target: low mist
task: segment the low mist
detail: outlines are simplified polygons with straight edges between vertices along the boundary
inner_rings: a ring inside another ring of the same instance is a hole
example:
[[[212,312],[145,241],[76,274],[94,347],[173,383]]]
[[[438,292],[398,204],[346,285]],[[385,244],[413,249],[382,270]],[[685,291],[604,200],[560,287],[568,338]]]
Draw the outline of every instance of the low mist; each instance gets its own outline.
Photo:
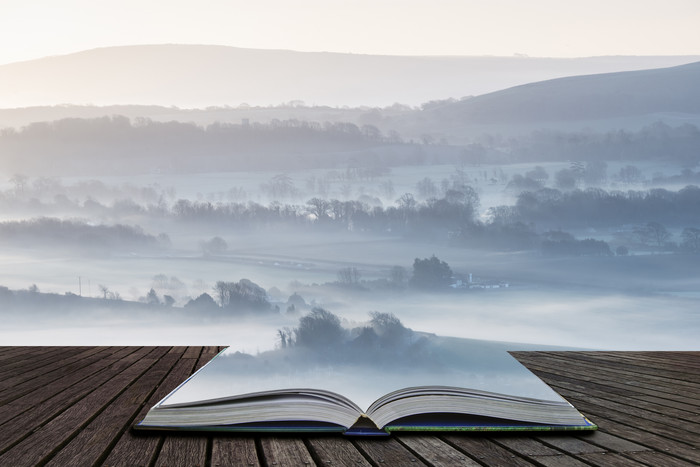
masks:
[[[5,345],[229,345],[250,355],[278,351],[296,340],[298,323],[320,308],[335,315],[346,332],[365,327],[371,312],[393,316],[414,333],[503,342],[512,349],[524,346],[630,350],[696,349],[699,327],[700,182],[697,115],[690,107],[675,111],[650,98],[633,116],[570,114],[565,128],[539,120],[522,125],[508,121],[467,122],[472,101],[449,98],[414,107],[397,104],[382,108],[327,109],[296,103],[267,108],[213,108],[190,112],[178,109],[127,107],[122,114],[105,115],[105,108],[32,109],[30,115],[53,115],[56,119],[9,126],[0,130],[0,241],[2,245],[0,279],[1,342]],[[626,83],[631,91],[645,88],[658,73],[633,72],[609,77],[565,80],[573,95],[596,90],[603,97]],[[660,70],[680,83],[667,97],[680,106],[697,65]],[[473,102],[488,106],[490,102],[518,103],[532,87],[524,86]],[[670,123],[653,119],[672,111]],[[540,93],[557,83],[535,85]]]

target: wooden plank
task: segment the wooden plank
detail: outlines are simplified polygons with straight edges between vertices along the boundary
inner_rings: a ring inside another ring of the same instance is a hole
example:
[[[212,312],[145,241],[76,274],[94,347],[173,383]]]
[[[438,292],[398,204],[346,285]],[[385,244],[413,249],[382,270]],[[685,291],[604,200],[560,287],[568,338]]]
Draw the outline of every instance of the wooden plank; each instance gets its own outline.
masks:
[[[392,438],[386,439],[358,439],[354,441],[355,446],[367,457],[372,459],[375,463],[379,463],[387,465],[428,465],[423,462],[414,454],[396,440]]]
[[[602,406],[615,406],[620,410],[624,410],[632,414],[637,414],[657,421],[669,423],[674,426],[679,426],[679,422],[684,426],[690,426],[690,430],[693,431],[693,426],[697,427],[700,420],[700,415],[686,411],[689,407],[685,404],[686,410],[641,400],[634,393],[613,395],[602,386],[592,383],[583,391],[580,382],[572,378],[556,375],[556,388],[565,395],[565,391],[569,391],[582,397],[593,398]],[[550,374],[541,369],[536,372],[541,377]],[[533,370],[544,367],[537,367],[533,365]]]
[[[571,434],[555,434],[537,437],[537,440],[546,445],[568,454],[575,455],[590,453],[602,453],[607,452],[607,450],[597,445],[590,443],[588,439],[575,437],[571,436]]]
[[[82,381],[86,379],[90,379],[89,383],[93,387],[101,382],[97,374],[112,364],[111,360],[100,358],[104,353],[100,353],[95,356],[95,361],[83,368],[78,372],[74,372],[59,378],[35,390],[2,405],[2,411],[0,414],[0,426],[4,423],[23,412],[34,408],[39,404],[51,404],[57,401],[46,402],[59,394],[77,385]],[[109,353],[110,356],[117,355],[127,355],[134,352],[137,348],[125,348],[120,350],[118,354]],[[59,404],[63,406],[70,403],[70,397],[71,391],[64,393]],[[74,387],[72,392],[76,392]]]
[[[537,358],[550,362],[546,365],[556,368],[565,369],[571,372],[578,372],[594,376],[599,382],[612,381],[624,381],[629,386],[655,389],[660,392],[665,392],[671,395],[678,395],[678,392],[669,391],[674,388],[685,389],[691,392],[685,396],[691,399],[691,403],[700,403],[700,399],[695,392],[700,389],[700,377],[697,382],[683,380],[679,377],[689,374],[680,372],[670,372],[659,369],[650,369],[643,366],[638,366],[616,362],[610,362],[604,359],[583,357],[574,353],[567,357],[560,354],[552,355],[548,353],[544,353]]]
[[[612,418],[632,426],[643,426],[647,429],[662,433],[677,440],[691,443],[700,438],[700,425],[660,414],[638,409],[628,403],[622,403],[588,395],[583,393],[566,393],[567,384],[551,383],[556,388],[575,406],[582,410],[581,401],[596,405],[598,414],[602,410],[606,418]],[[593,412],[583,412],[588,415],[596,422]]]
[[[649,466],[679,467],[683,467],[691,465],[699,465],[696,463],[690,463],[672,456],[668,453],[660,452],[647,451],[645,452],[631,453],[627,456],[629,458]]]
[[[180,355],[181,355],[186,351],[188,347],[186,346],[174,346],[176,347],[172,347],[169,351],[169,353],[174,353]]]
[[[282,437],[266,436],[261,438],[260,445],[266,466],[311,466],[316,465],[309,451],[303,441],[298,438]]]
[[[607,451],[622,453],[631,452],[637,452],[650,451],[650,448],[604,432],[600,430],[595,431],[595,432],[585,435],[585,441],[602,447]]]
[[[682,393],[695,384],[691,378],[679,379],[680,385],[675,389],[673,375],[684,373],[684,361],[692,373],[698,353],[623,353],[588,353],[569,359],[570,353],[522,353],[523,362],[599,424],[600,430],[592,434],[482,435],[447,434],[438,436],[398,434],[387,440],[361,439],[352,440],[340,437],[264,437],[256,442],[254,437],[215,435],[137,435],[126,428],[158,400],[219,351],[218,345],[204,348],[114,349],[114,353],[97,350],[90,356],[79,356],[86,348],[64,349],[69,357],[54,359],[57,368],[35,362],[31,356],[45,361],[50,355],[35,348],[7,347],[0,355],[21,359],[25,365],[12,365],[12,378],[26,370],[35,376],[24,381],[42,378],[37,369],[42,367],[55,374],[29,392],[0,406],[0,465],[30,465],[47,462],[57,465],[281,465],[473,465],[614,466],[618,465],[675,466],[700,464],[699,442],[700,422],[695,406],[696,393],[685,397]],[[667,356],[673,362],[665,373],[648,369],[662,366]],[[602,375],[609,379],[602,385],[598,379]],[[83,367],[68,367],[82,360]]]
[[[0,371],[4,371],[3,369],[5,365],[10,364],[20,359],[25,361],[35,355],[50,352],[50,350],[46,347],[28,347],[7,347],[5,351],[0,356]]]
[[[200,357],[195,368],[195,371],[199,370],[203,366],[219,353],[219,349],[218,346],[207,346],[203,348]]]
[[[0,373],[0,389],[4,390],[10,388],[23,381],[29,380],[44,373],[48,370],[53,371],[63,366],[62,362],[77,354],[84,352],[95,352],[95,348],[68,348],[29,357],[26,359],[15,361],[4,366],[2,373]],[[17,370],[21,368],[21,372]]]
[[[697,435],[689,434],[682,430],[676,429],[673,424],[667,425],[661,425],[649,420],[649,413],[638,414],[641,416],[631,418],[626,415],[627,406],[621,411],[612,411],[607,408],[601,407],[605,402],[601,400],[588,398],[584,390],[577,393],[568,393],[565,391],[559,391],[570,400],[580,409],[584,411],[589,410],[588,414],[615,420],[628,426],[636,431],[642,430],[657,433],[662,433],[664,437],[669,437],[674,438],[673,441],[679,440],[691,443],[697,439]],[[558,382],[556,378],[561,378],[555,375],[553,376],[539,372],[533,368],[536,373],[552,386],[557,387]],[[593,418],[602,427],[602,420]],[[697,425],[691,425],[691,429],[697,430]]]
[[[663,354],[657,354],[645,352],[577,352],[573,355],[567,355],[568,358],[577,358],[592,363],[603,361],[609,366],[622,366],[641,373],[652,374],[656,371],[663,375],[668,375],[674,379],[699,382],[697,371],[688,371],[693,369],[700,370],[700,352],[686,355],[679,359],[676,352],[667,352]],[[553,352],[554,356],[562,352]]]
[[[638,421],[630,420],[623,415],[610,414],[608,410],[600,408],[587,402],[579,401],[576,406],[596,416],[595,420],[601,430],[635,443],[660,451],[665,451],[672,452],[679,457],[691,462],[700,463],[700,452],[695,447],[666,436],[666,433],[657,431],[647,425],[644,420]]]
[[[632,385],[626,380],[621,383],[607,379],[600,382],[596,377],[583,374],[579,371],[569,369],[563,370],[556,368],[550,363],[536,363],[530,360],[523,360],[529,369],[539,376],[544,379],[548,378],[556,380],[560,387],[565,387],[570,390],[583,393],[582,389],[585,388],[587,394],[597,391],[609,400],[615,400],[622,401],[631,407],[635,407],[640,404],[636,402],[638,395],[650,395],[656,398],[673,400],[682,404],[687,409],[691,409],[689,415],[696,415],[695,400],[683,395],[669,392],[674,389],[664,387],[647,385],[643,388],[640,384]],[[661,414],[667,415],[668,409],[664,406],[660,406],[657,411]]]
[[[691,407],[686,403],[655,396],[636,394],[638,395],[634,395],[635,405],[643,406],[643,404],[650,404],[670,415],[689,420],[700,424],[700,409]]]
[[[103,384],[110,380],[152,351],[146,348],[135,349],[127,349],[123,358],[115,363],[83,380],[65,389],[49,399],[31,406],[25,411],[0,427],[0,453],[5,452],[12,446],[36,431],[43,425],[94,391]]]
[[[479,466],[480,464],[433,435],[401,435],[403,436],[397,437],[398,441],[408,448],[419,458],[427,464],[435,467],[468,466]]]
[[[53,353],[74,350],[75,346],[21,346],[13,348],[3,356],[1,368],[8,364],[13,364],[20,361],[37,363],[36,362],[41,360],[41,355],[49,355]]]
[[[325,437],[312,437],[307,439],[307,446],[317,464],[321,466],[360,467],[371,465],[352,443],[349,439],[335,436],[327,436]]]
[[[205,465],[206,459],[209,439],[200,433],[180,436],[167,435],[160,451],[157,455],[156,466],[174,466]],[[207,356],[202,356],[202,347],[188,347],[182,355],[182,362],[185,362],[191,374],[198,363],[204,364],[211,358]],[[186,443],[188,455],[184,456],[177,450],[177,445],[182,442]],[[173,385],[172,390],[187,378],[182,378],[179,382]],[[152,404],[142,409],[143,416]]]
[[[133,418],[143,406],[148,398],[178,360],[177,355],[171,354],[162,357],[112,402],[86,426],[46,464],[52,466],[79,466],[96,464],[105,458],[111,446],[121,433],[130,428]]]
[[[13,358],[3,363],[0,375],[4,375],[8,369],[20,366],[28,368],[34,368],[37,366],[45,365],[46,359],[52,359],[57,356],[64,355],[68,355],[82,351],[84,348],[73,346],[59,346],[55,347],[25,347],[26,350],[20,352]]]
[[[32,433],[3,454],[0,458],[0,464],[15,465],[33,465],[44,461],[54,453],[56,449],[70,440],[93,418],[98,414],[127,387],[157,361],[165,350],[161,348],[152,348],[150,353],[145,357],[140,358],[126,369],[92,392],[72,406]]]
[[[206,464],[207,445],[206,440],[203,436],[182,434],[184,435],[168,435],[165,440],[154,465],[157,467],[204,467]],[[203,438],[205,442],[202,442]]]
[[[14,377],[10,377],[5,380],[6,388],[0,392],[0,401],[4,403],[20,397],[37,389],[43,388],[48,384],[53,384],[57,379],[77,372],[81,374],[83,369],[98,360],[103,360],[118,349],[112,348],[104,348],[94,347],[80,353],[73,355],[62,360],[60,365],[55,363],[48,368],[44,367],[35,369]]]
[[[165,440],[165,435],[158,433],[139,433],[127,429],[121,436],[105,461],[106,465],[130,466],[142,459],[155,459],[159,454],[160,448]],[[178,347],[170,350],[168,356],[173,355],[177,356],[178,361],[147,402],[133,419],[130,424],[136,423],[144,417],[150,408],[174,389],[192,374],[195,364],[204,364],[210,358],[208,353],[201,352],[200,360],[195,362],[191,359],[182,358],[188,348],[184,347]],[[173,450],[169,449],[162,453],[159,462],[169,462],[167,458]]]
[[[468,455],[479,463],[488,466],[509,466],[522,467],[535,465],[534,463],[514,453],[494,442],[493,437],[487,436],[471,436],[451,434],[440,437],[446,442]]]
[[[523,363],[532,365],[531,371],[536,368],[549,373],[564,376],[585,383],[588,388],[592,384],[604,391],[627,396],[641,394],[674,400],[690,406],[697,406],[700,400],[695,394],[700,388],[693,385],[683,386],[687,391],[678,391],[682,387],[677,387],[675,381],[667,379],[651,380],[642,375],[631,374],[607,369],[601,365],[595,366],[576,363],[572,361],[551,360],[545,355],[538,355],[534,361],[531,357],[523,357]]]
[[[508,435],[501,436],[494,436],[492,441],[506,448],[510,451],[514,452],[524,457],[541,456],[552,456],[561,454],[562,453],[549,447],[537,440],[528,436]]]
[[[189,346],[183,355],[182,358],[191,359],[199,359],[202,350],[202,346]]]
[[[126,430],[121,436],[105,461],[107,465],[131,466],[143,459],[155,459],[164,440],[164,435],[157,433],[142,433]],[[193,362],[189,359],[179,359],[180,355],[176,353],[169,353],[168,356],[175,355],[178,359],[177,363],[133,420],[132,423],[136,423],[144,417],[149,409],[185,380],[192,373]]]
[[[604,467],[650,467],[650,465],[630,458],[629,456],[616,453],[608,453],[602,454],[598,453],[584,455],[582,459],[590,465]],[[651,467],[667,466],[665,464],[651,464]]]
[[[585,466],[610,467],[634,467],[636,466],[643,467],[643,465],[620,454],[614,453],[591,453],[582,455],[578,458],[573,458],[566,456],[540,457],[534,458],[537,462],[547,467],[552,467]]]
[[[570,456],[563,454],[558,454],[554,455],[538,456],[533,456],[529,459],[540,465],[547,467],[587,467],[589,464]]]
[[[674,368],[669,364],[665,365],[659,364],[650,364],[643,361],[628,359],[621,357],[615,359],[610,357],[573,354],[565,358],[568,364],[582,367],[595,368],[597,373],[603,369],[607,375],[618,375],[618,380],[622,376],[628,377],[632,383],[638,381],[667,387],[671,384],[681,388],[695,389],[700,388],[700,375],[696,375],[689,367],[678,367]],[[561,353],[553,358],[561,357]]]
[[[258,460],[257,451],[254,438],[248,437],[214,437],[212,447],[212,456],[211,465],[215,467],[234,466],[240,466],[259,467],[260,464]]]

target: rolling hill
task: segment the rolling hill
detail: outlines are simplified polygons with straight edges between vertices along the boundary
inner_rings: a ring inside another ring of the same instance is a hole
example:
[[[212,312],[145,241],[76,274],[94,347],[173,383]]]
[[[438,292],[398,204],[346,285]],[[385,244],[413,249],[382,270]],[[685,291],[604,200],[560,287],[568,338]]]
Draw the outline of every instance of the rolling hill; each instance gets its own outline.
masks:
[[[526,124],[608,119],[628,119],[634,117],[669,114],[700,115],[700,62],[666,68],[568,77],[526,84],[441,106],[430,111],[437,121],[456,125],[475,124]]]
[[[295,100],[304,101],[307,105],[354,106],[388,106],[398,102],[414,106],[432,100],[483,94],[526,83],[566,76],[665,67],[700,60],[700,57],[602,57],[576,58],[379,56],[350,54],[260,50],[208,45],[142,45],[102,48],[0,66],[0,109],[66,104],[118,105],[135,104],[203,108],[209,106],[274,105]]]

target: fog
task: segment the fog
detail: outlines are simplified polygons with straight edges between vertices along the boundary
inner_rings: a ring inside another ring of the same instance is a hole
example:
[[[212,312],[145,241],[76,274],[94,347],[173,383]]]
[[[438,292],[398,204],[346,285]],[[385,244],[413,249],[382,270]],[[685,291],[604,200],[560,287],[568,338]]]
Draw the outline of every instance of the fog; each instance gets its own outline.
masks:
[[[328,109],[300,104],[254,109],[148,110],[135,106],[126,109],[70,108],[35,109],[28,113],[52,118],[0,128],[0,282],[1,344],[11,345],[229,345],[253,355],[285,347],[299,321],[319,307],[335,314],[348,332],[366,325],[369,312],[389,313],[415,332],[503,342],[511,348],[697,349],[700,271],[696,265],[700,248],[700,132],[694,76],[699,68],[694,65],[651,72],[636,72],[519,87],[472,101],[438,97],[418,107]],[[547,114],[516,115],[508,110],[553,87],[570,97],[597,94],[587,114],[557,95]],[[622,116],[603,104],[621,87],[645,101]],[[648,88],[658,76],[673,77],[678,85],[659,99],[648,98]]]
[[[290,328],[315,305],[336,313],[348,329],[366,321],[369,310],[395,314],[410,329],[441,335],[525,344],[598,349],[693,349],[697,346],[698,306],[696,254],[682,248],[681,230],[691,225],[691,218],[667,224],[676,248],[645,241],[632,229],[628,236],[612,235],[620,224],[584,228],[579,222],[561,220],[559,228],[594,237],[630,249],[627,255],[546,255],[537,244],[525,249],[487,243],[477,249],[439,230],[454,227],[452,213],[444,220],[425,210],[432,228],[426,231],[417,213],[410,230],[349,228],[319,221],[302,200],[293,203],[304,221],[192,218],[180,218],[170,209],[181,199],[204,200],[244,180],[248,195],[265,203],[270,194],[260,189],[274,173],[224,175],[216,174],[123,178],[106,177],[89,183],[77,178],[55,179],[53,187],[76,201],[61,207],[52,202],[42,207],[42,216],[17,220],[21,210],[7,217],[0,227],[5,247],[0,282],[7,289],[2,295],[5,322],[0,337],[4,345],[82,344],[91,345],[229,345],[252,354],[280,347],[279,329]],[[465,288],[444,287],[430,291],[411,284],[415,259],[434,256],[450,265],[455,284],[460,280]],[[246,311],[246,304],[222,307],[215,289],[219,281],[235,283],[245,278],[264,290],[266,306]],[[412,191],[420,177],[450,178],[459,167],[440,165],[422,168],[396,168],[381,180],[391,180],[398,193]],[[509,181],[475,183],[480,196],[473,217],[488,219],[489,206],[518,203],[518,195],[505,189]],[[465,169],[472,183],[484,171],[503,173],[508,180],[533,168],[528,164],[511,166]],[[36,179],[27,177],[25,194],[16,193],[16,183],[7,182],[2,201],[10,204],[28,194]],[[90,198],[90,188],[104,205],[105,215],[92,220],[84,199]],[[644,175],[635,186],[642,194],[658,166],[639,164]],[[214,298],[214,307],[200,310],[186,304],[205,293]],[[382,222],[379,213],[396,208],[397,203],[386,197],[374,210],[373,222]],[[114,208],[125,197],[142,209],[135,214]],[[304,304],[289,310],[293,293],[303,298]],[[564,163],[546,165],[547,171],[568,170]],[[213,249],[212,239],[219,237],[225,245]],[[291,174],[292,180],[301,185],[302,174]],[[149,203],[162,203],[161,209],[149,208]],[[44,196],[48,201],[55,196],[49,189]],[[398,266],[404,277],[392,276]],[[65,219],[42,224],[40,219]],[[645,213],[640,219],[658,218]]]
[[[470,339],[447,338],[413,331],[407,328],[393,315],[375,313],[370,321],[363,326],[352,329],[341,329],[336,315],[317,308],[296,327],[296,340],[288,341],[280,348],[252,355],[230,348],[220,354],[214,362],[181,387],[164,402],[165,406],[226,399],[239,395],[290,388],[310,388],[327,391],[347,397],[364,412],[374,402],[394,391],[412,387],[439,386],[465,387],[471,389],[545,400],[558,399],[552,390],[535,378],[505,351],[511,347],[507,344]],[[358,377],[372,384],[358,384]],[[333,339],[322,339],[330,334]]]

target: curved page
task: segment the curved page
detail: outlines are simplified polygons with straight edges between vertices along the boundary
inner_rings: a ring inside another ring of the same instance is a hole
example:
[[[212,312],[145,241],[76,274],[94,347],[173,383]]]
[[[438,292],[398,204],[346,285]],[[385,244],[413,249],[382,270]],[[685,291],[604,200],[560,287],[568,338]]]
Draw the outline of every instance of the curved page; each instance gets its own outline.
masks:
[[[266,352],[255,356],[243,354],[231,347],[220,354],[158,404],[162,408],[245,397],[250,395],[268,392],[300,393],[307,389],[326,391],[344,396],[365,412],[373,402],[395,391],[409,387],[450,386],[507,395],[514,397],[565,403],[561,397],[506,352],[507,344],[412,333],[409,340],[391,348],[370,349],[366,348],[314,349],[294,347]]]

